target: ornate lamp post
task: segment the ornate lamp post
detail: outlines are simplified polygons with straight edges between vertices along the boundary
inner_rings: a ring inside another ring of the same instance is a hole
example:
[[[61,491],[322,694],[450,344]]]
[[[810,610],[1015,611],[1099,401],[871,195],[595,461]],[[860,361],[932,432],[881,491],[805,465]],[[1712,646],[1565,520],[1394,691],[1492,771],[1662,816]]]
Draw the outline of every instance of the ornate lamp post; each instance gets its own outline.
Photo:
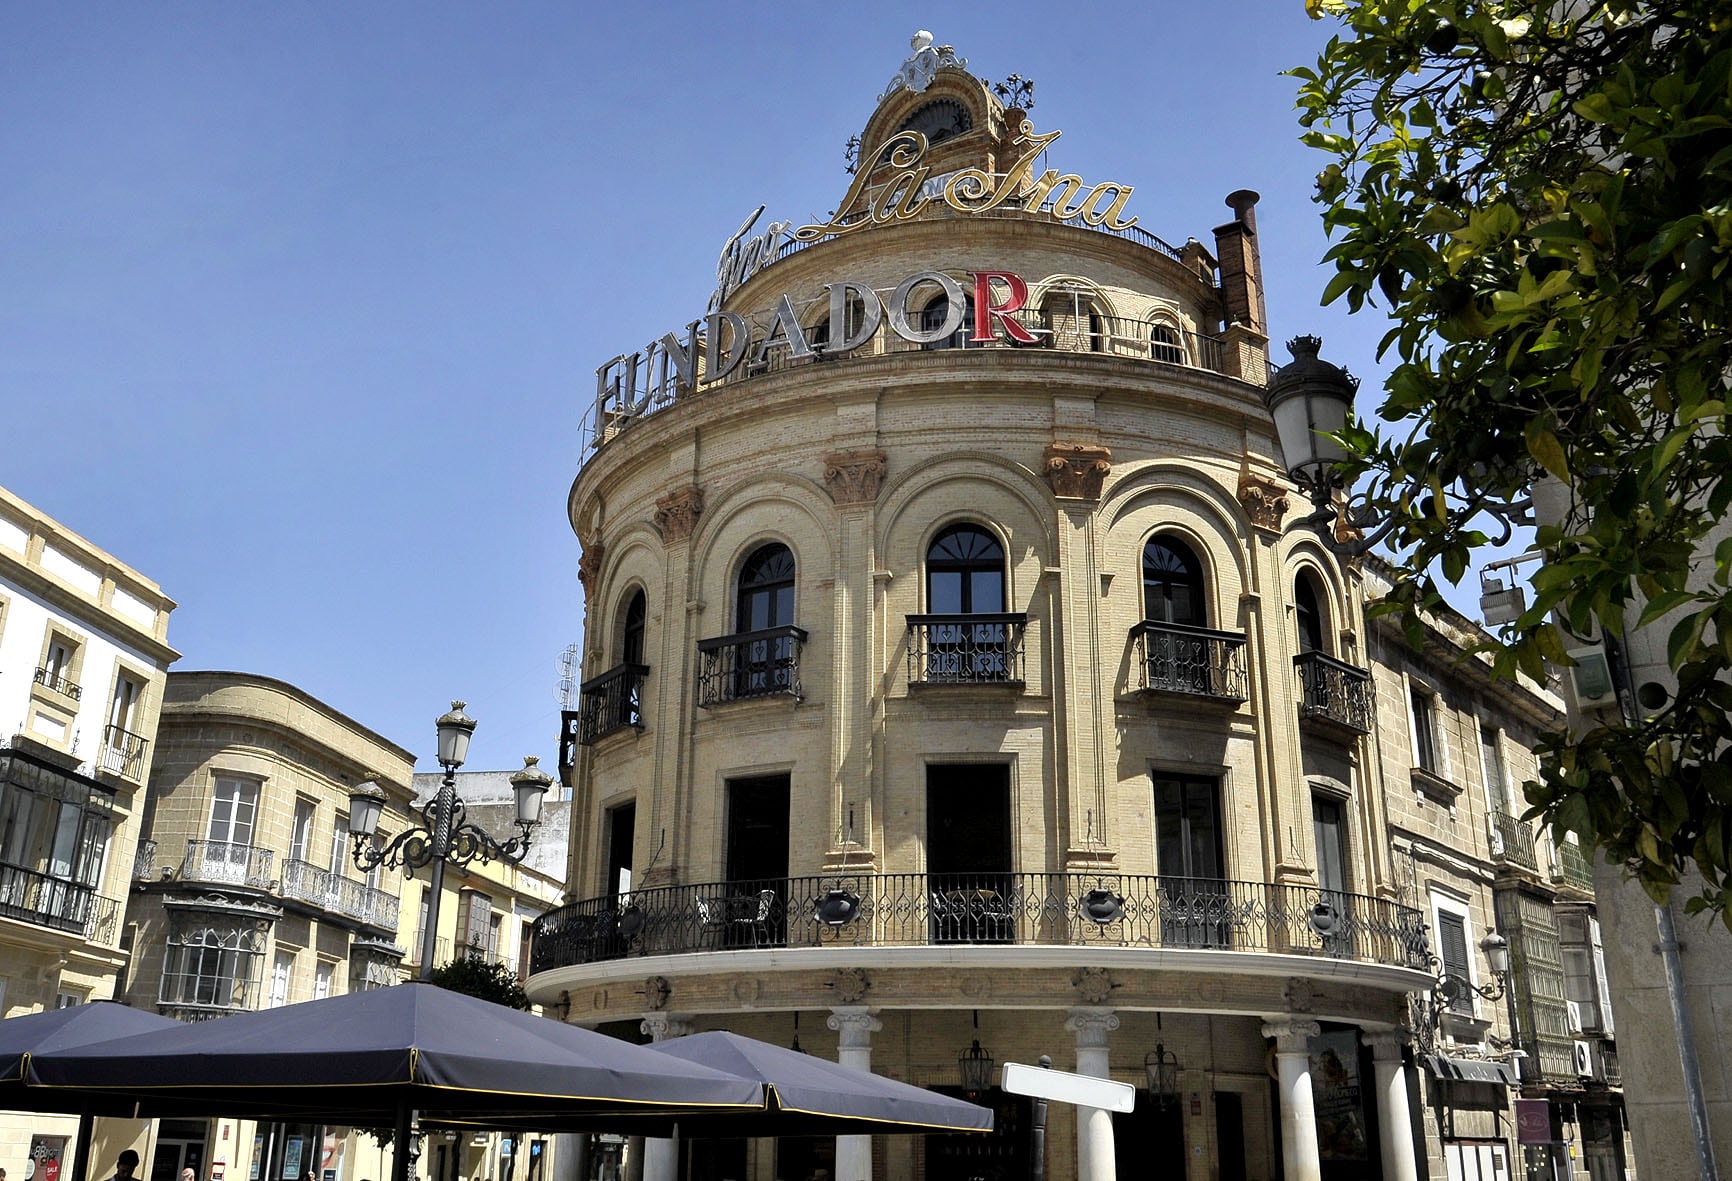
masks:
[[[1433,1052],[1444,1014],[1466,995],[1472,993],[1488,1001],[1497,1001],[1503,997],[1510,967],[1509,941],[1493,930],[1478,943],[1494,977],[1492,984],[1476,986],[1467,977],[1452,974],[1446,970],[1438,971],[1442,963],[1434,956],[1429,956],[1436,978],[1431,990],[1417,998],[1414,1031],[1422,1052]]]
[[[496,858],[513,863],[520,862],[529,850],[533,828],[540,822],[542,801],[553,780],[536,766],[536,757],[526,757],[524,768],[511,776],[519,834],[501,843],[466,818],[465,804],[456,795],[455,772],[466,760],[468,744],[477,723],[463,712],[465,702],[453,701],[451,711],[437,719],[438,761],[445,772],[438,792],[419,810],[424,824],[410,828],[383,845],[374,845],[375,831],[387,797],[372,781],[361,783],[351,793],[350,827],[354,862],[363,871],[379,866],[402,867],[406,875],[430,864],[431,870],[427,917],[422,932],[423,945],[419,979],[431,978],[445,864],[465,866],[477,860],[485,863]]]

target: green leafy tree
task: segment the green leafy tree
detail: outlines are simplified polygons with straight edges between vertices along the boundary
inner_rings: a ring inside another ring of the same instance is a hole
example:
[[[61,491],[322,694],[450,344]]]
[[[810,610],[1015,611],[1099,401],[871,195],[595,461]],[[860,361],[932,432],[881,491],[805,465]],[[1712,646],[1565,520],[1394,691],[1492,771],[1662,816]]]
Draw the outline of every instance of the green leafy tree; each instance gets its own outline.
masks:
[[[429,977],[431,983],[447,989],[520,1010],[530,1010],[531,1003],[514,972],[503,963],[486,959],[481,953],[466,951],[448,963],[435,967]]]
[[[1342,437],[1353,456],[1345,472],[1395,524],[1398,587],[1380,609],[1414,615],[1440,598],[1429,570],[1458,581],[1476,551],[1523,521],[1532,490],[1550,477],[1561,506],[1539,516],[1536,540],[1548,557],[1534,578],[1535,601],[1490,650],[1502,675],[1567,663],[1565,631],[1664,629],[1676,693],[1543,741],[1541,779],[1525,787],[1534,815],[1607,851],[1661,901],[1693,867],[1706,885],[1689,909],[1712,909],[1732,929],[1732,542],[1715,537],[1732,501],[1732,439],[1727,433],[1732,240],[1732,11],[1722,0],[1306,0],[1312,16],[1340,24],[1314,69],[1294,69],[1305,142],[1334,157],[1317,179],[1335,269],[1322,301],[1386,307],[1392,323],[1379,348],[1393,363],[1378,412],[1388,426],[1351,425]]]

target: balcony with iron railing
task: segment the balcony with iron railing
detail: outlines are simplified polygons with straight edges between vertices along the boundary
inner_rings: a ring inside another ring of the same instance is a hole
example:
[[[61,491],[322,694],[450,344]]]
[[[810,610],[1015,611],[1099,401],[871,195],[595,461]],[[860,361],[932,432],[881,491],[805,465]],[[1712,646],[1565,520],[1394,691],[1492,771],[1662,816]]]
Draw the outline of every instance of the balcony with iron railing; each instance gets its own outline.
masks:
[[[1295,656],[1294,663],[1301,685],[1300,720],[1326,723],[1361,734],[1370,733],[1373,716],[1373,692],[1370,672],[1318,651],[1312,651]]]
[[[55,670],[44,667],[35,668],[33,680],[35,684],[75,700],[82,700],[82,689],[79,684]]]
[[[368,925],[395,931],[400,900],[384,891],[300,859],[288,858],[283,861],[280,888],[282,897],[310,904],[328,912],[347,917]]]
[[[1132,628],[1131,691],[1142,693],[1172,694],[1236,705],[1248,699],[1245,634],[1147,620]]]
[[[154,880],[157,873],[157,841],[141,838],[136,845],[133,866],[133,880],[139,882]]]
[[[1500,810],[1490,812],[1490,829],[1492,837],[1493,857],[1537,874],[1539,867],[1534,835],[1528,824],[1518,818]]]
[[[120,901],[99,895],[93,886],[73,882],[33,869],[0,862],[0,916],[77,935],[90,942],[112,945],[116,942],[119,918],[123,908]]]
[[[908,636],[907,674],[910,685],[1022,685],[1024,681],[1024,641],[1028,616],[1024,613],[981,613],[977,614],[928,614],[907,616]]]
[[[707,708],[732,701],[775,696],[804,697],[800,680],[800,652],[808,634],[803,629],[789,625],[702,640],[697,645],[699,660],[699,706]]]
[[[1283,953],[1418,969],[1427,965],[1428,942],[1421,912],[1386,899],[1266,883],[1161,876],[1007,872],[962,874],[850,874],[664,887],[574,902],[541,915],[534,921],[530,973],[595,962],[758,948],[791,949],[921,947],[954,945],[1185,948],[1232,954],[1240,952]]]
[[[105,726],[103,743],[98,765],[102,771],[136,781],[141,779],[145,752],[148,747],[148,739],[112,724]]]
[[[241,886],[267,891],[272,886],[274,850],[244,844],[202,839],[189,839],[179,875],[182,881]]]
[[[582,745],[591,745],[604,736],[629,728],[641,730],[643,726],[641,695],[643,683],[649,672],[648,665],[628,663],[619,665],[583,683],[580,688],[580,699],[578,741]]]

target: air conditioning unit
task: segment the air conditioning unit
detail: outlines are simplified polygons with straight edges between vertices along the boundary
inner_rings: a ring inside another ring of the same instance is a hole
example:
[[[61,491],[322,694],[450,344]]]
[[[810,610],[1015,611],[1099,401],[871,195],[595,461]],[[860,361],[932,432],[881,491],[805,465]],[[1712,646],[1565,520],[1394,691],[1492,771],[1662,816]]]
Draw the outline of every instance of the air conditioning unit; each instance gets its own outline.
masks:
[[[1579,1034],[1583,1031],[1581,1008],[1578,1002],[1566,1001],[1570,1033]],[[1578,1047],[1586,1043],[1578,1042]]]
[[[1576,1074],[1582,1079],[1603,1081],[1604,1075],[1602,1063],[1595,1042],[1578,1039],[1573,1042],[1573,1061]]]

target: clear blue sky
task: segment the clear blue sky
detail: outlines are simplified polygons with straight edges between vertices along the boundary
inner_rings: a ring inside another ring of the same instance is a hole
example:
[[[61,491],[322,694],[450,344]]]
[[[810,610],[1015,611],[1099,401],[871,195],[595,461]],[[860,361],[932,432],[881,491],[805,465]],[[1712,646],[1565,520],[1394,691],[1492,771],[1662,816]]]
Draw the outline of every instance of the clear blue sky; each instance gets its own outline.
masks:
[[[759,203],[771,218],[823,217],[846,189],[842,152],[923,26],[987,78],[1034,78],[1036,130],[1063,129],[1053,166],[1136,186],[1128,211],[1175,245],[1227,221],[1226,192],[1255,188],[1273,338],[1321,333],[1326,355],[1376,383],[1379,319],[1318,307],[1325,240],[1309,193],[1324,157],[1299,145],[1287,66],[1311,63],[1332,27],[1307,20],[1300,1],[933,5],[487,3],[41,3],[0,5],[0,482],[155,580],[180,604],[169,629],[183,669],[236,669],[286,679],[432,762],[432,720],[458,695],[480,721],[469,766],[511,768],[527,752],[553,763],[559,653],[581,633],[578,548],[563,515],[596,366],[702,314],[721,243]]]

